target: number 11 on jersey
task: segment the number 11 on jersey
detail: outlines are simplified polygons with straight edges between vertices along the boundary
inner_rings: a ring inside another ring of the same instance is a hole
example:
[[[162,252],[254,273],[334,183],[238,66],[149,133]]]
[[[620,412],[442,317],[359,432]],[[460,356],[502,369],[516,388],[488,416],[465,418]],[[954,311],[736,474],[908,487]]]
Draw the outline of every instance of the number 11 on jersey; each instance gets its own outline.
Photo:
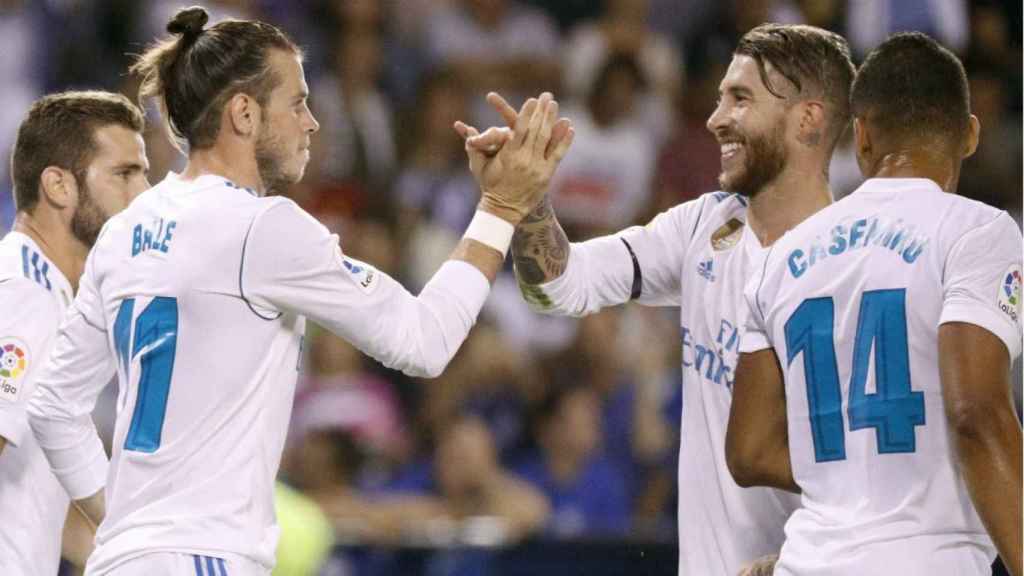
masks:
[[[906,289],[870,290],[862,295],[854,345],[847,415],[851,431],[875,428],[878,453],[907,453],[916,451],[914,428],[925,424],[925,406],[923,392],[911,390],[905,302]],[[804,300],[785,324],[788,366],[802,353],[816,462],[844,460],[846,456],[841,392],[834,341],[834,302],[830,296]],[[876,393],[866,394],[866,388],[872,351],[874,352]]]
[[[162,430],[176,351],[176,344],[178,328],[178,311],[176,298],[164,297],[154,297],[135,321],[133,331],[131,324],[135,302],[134,298],[124,300],[119,308],[114,327],[115,346],[126,377],[130,379],[130,369],[134,358],[141,355],[137,399],[124,445],[125,450],[153,453],[160,447]]]

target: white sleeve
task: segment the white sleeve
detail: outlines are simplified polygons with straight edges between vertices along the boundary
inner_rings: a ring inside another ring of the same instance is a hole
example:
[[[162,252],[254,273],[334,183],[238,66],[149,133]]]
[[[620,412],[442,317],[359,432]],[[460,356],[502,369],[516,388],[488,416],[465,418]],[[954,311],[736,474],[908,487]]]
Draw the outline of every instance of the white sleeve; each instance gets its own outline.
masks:
[[[490,283],[480,271],[466,262],[450,260],[443,264],[416,298],[393,279],[369,265],[343,255],[336,236],[290,200],[282,200],[254,218],[244,249],[240,291],[260,315],[285,311],[304,315],[338,335],[387,366],[414,376],[435,377],[440,374],[465,340],[490,290]]]
[[[634,300],[648,306],[674,306],[680,304],[682,262],[704,206],[705,196],[682,204],[658,215],[646,226],[631,227],[617,234],[571,244],[568,262],[563,274],[550,282],[536,286],[520,285],[525,299],[539,312],[576,316],[593,313],[603,308]]]
[[[939,323],[960,322],[975,324],[991,332],[1002,340],[1010,353],[1011,361],[1020,355],[1022,350],[1021,313],[1022,235],[1015,222],[1004,212],[988,224],[971,229],[955,243],[946,257],[943,284],[943,309]]]
[[[59,321],[58,311],[49,293],[36,283],[20,278],[11,278],[0,282],[0,436],[14,446],[20,445],[29,429],[25,408],[35,389],[35,380],[46,357]]]
[[[93,269],[94,257],[90,255],[80,282],[78,292],[62,323],[49,356],[36,380],[37,388],[28,405],[29,423],[55,475],[73,500],[78,500],[93,495],[105,485],[108,464],[107,457],[91,416],[97,397],[116,372],[109,346],[101,299],[97,290]]]
[[[772,344],[769,334],[765,312],[765,304],[774,300],[773,296],[766,296],[765,292],[769,287],[765,285],[770,260],[766,257],[759,267],[758,272],[751,277],[744,289],[744,303],[740,312],[741,334],[739,353],[749,353],[771,348]]]

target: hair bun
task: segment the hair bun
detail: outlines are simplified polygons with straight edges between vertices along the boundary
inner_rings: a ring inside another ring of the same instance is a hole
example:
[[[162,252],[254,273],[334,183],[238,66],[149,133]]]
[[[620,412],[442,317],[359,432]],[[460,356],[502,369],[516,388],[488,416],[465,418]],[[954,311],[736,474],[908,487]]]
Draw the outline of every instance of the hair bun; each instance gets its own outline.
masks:
[[[203,27],[207,22],[209,18],[208,14],[205,9],[199,6],[194,6],[182,9],[176,13],[167,25],[167,31],[172,34],[176,35],[180,35],[187,39],[193,39],[199,36],[203,32]]]

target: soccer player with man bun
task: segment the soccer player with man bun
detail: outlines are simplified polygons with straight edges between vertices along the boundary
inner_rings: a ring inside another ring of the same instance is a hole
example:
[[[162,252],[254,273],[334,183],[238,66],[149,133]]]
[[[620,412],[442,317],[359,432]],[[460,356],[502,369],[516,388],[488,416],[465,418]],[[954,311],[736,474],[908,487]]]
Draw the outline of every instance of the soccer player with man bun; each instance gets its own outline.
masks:
[[[763,269],[746,286],[749,319],[743,340],[727,439],[728,464],[736,480],[743,485],[771,486],[802,493],[802,506],[791,515],[775,574],[809,576],[988,574],[997,549],[1012,575],[1022,575],[1022,432],[1012,402],[1009,365],[1021,354],[1022,236],[1008,213],[955,194],[962,161],[977,148],[980,126],[970,109],[967,74],[956,56],[922,33],[899,33],[872,50],[859,70],[851,92],[857,159],[866,180],[854,193],[805,220],[774,245]]]
[[[478,210],[463,239],[417,297],[382,272],[344,255],[335,236],[286,197],[266,197],[299,180],[308,161],[310,137],[319,127],[309,110],[300,49],[278,28],[262,22],[226,20],[206,28],[207,12],[195,6],[178,12],[167,26],[172,35],[143,54],[132,69],[142,77],[142,96],[155,96],[174,136],[188,145],[188,166],[144,193],[104,228],[87,263],[80,288],[29,407],[32,428],[61,483],[100,523],[87,574],[232,575],[270,574],[278,534],[273,507],[273,484],[286,434],[306,317],[341,336],[386,365],[416,376],[436,376],[444,369],[469,332],[504,259],[515,226],[542,197],[553,172],[573,139],[568,121],[558,121],[550,93],[527,102],[517,119],[510,144],[491,157],[470,149],[470,166],[483,191]],[[116,372],[121,390],[109,473],[89,415],[101,386]]]
[[[16,214],[13,229],[0,242],[0,520],[0,575],[55,576],[62,556],[82,565],[92,547],[93,530],[77,510],[69,510],[69,497],[52,472],[27,422],[25,410],[62,318],[76,291],[89,249],[93,246],[103,224],[149,186],[146,176],[148,165],[142,133],[144,122],[142,112],[123,95],[97,91],[79,91],[46,95],[32,104],[18,131],[11,160]],[[100,485],[86,486],[82,495],[93,494]],[[67,520],[62,547],[62,528]]]

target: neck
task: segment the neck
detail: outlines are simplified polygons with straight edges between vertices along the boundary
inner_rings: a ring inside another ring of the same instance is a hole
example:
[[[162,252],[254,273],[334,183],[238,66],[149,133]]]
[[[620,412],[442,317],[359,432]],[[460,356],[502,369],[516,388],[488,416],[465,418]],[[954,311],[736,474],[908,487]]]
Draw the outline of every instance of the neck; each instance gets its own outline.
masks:
[[[184,180],[191,180],[207,174],[211,174],[221,176],[240,186],[256,190],[261,196],[266,193],[254,155],[250,153],[245,153],[236,147],[214,145],[210,148],[192,151],[189,155],[188,163],[181,176]]]
[[[763,247],[771,245],[787,231],[832,202],[832,194],[824,171],[817,168],[808,170],[786,170],[774,181],[760,190],[751,200],[747,216],[747,222]]]
[[[22,233],[29,237],[37,244],[44,254],[59,270],[69,282],[76,293],[89,249],[71,233],[70,229],[61,222],[58,215],[39,205],[33,214],[17,212],[12,230]]]
[[[941,188],[950,193],[956,188],[957,171],[950,159],[950,154],[934,150],[924,149],[920,150],[898,150],[884,155],[876,161],[871,172],[877,178],[923,178],[932,180]]]

